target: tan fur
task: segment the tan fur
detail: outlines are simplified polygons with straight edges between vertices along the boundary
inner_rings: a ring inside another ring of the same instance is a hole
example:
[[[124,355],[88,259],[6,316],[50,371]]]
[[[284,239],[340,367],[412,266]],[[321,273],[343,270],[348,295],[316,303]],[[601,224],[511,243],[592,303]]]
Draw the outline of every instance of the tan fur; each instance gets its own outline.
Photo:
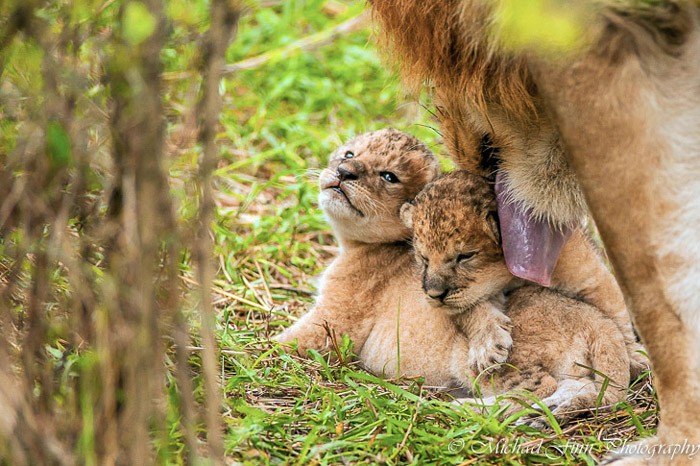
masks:
[[[473,346],[473,356],[477,362],[476,371],[480,372],[495,364],[505,362],[512,342],[509,330],[510,320],[501,312],[503,291],[514,281],[503,260],[495,214],[495,200],[492,190],[485,181],[470,183],[465,179],[462,189],[469,194],[470,203],[466,204],[448,192],[455,187],[444,183],[432,184],[430,190],[421,192],[417,197],[423,207],[418,218],[413,215],[414,207],[408,203],[401,209],[401,217],[405,224],[414,230],[413,240],[416,257],[422,268],[421,280],[423,288],[431,305],[442,310],[460,312],[467,310],[473,317],[471,326],[462,328],[467,338]]]
[[[632,379],[636,379],[645,371],[649,369],[649,362],[645,349],[636,339],[622,292],[613,275],[605,265],[599,253],[584,230],[579,228],[575,230],[568,242],[564,247],[555,269],[552,286],[556,290],[570,297],[581,300],[596,307],[602,311],[604,315],[613,321],[623,336],[630,361],[630,368]]]
[[[543,94],[552,109],[572,162],[599,228],[652,362],[655,384],[661,409],[661,421],[656,439],[647,440],[648,447],[676,443],[700,444],[700,311],[700,238],[698,234],[700,181],[700,136],[697,132],[700,119],[700,19],[697,8],[685,2],[669,2],[654,15],[632,19],[610,12],[602,12],[609,26],[601,31],[596,48],[572,61],[538,65],[536,71]],[[677,457],[631,458],[622,464],[700,464],[700,457]]]
[[[394,130],[383,130],[357,137],[334,152],[319,179],[321,190],[319,201],[341,244],[341,252],[324,273],[319,295],[313,308],[297,322],[278,336],[276,340],[285,343],[297,340],[299,353],[306,354],[309,348],[327,352],[331,347],[324,325],[328,325],[337,336],[348,335],[360,360],[373,372],[387,377],[410,376],[423,376],[429,385],[454,387],[461,384],[454,378],[449,361],[451,353],[468,354],[469,346],[448,318],[441,313],[429,319],[435,313],[425,300],[413,264],[413,253],[407,241],[411,233],[399,219],[399,210],[402,204],[414,197],[424,185],[438,174],[439,166],[436,158],[425,146],[412,137]],[[356,179],[341,181],[338,174],[339,166],[358,175]],[[389,170],[398,177],[400,183],[387,183],[379,174]],[[333,189],[334,185],[342,187],[353,207]],[[354,154],[351,158],[344,158],[348,150]]]
[[[425,145],[411,136],[393,129],[385,129],[358,136],[336,150],[330,157],[328,167],[321,172],[319,179],[320,192],[319,202],[342,245],[348,246],[355,242],[370,243],[400,241],[410,237],[410,231],[406,229],[397,216],[402,203],[416,195],[425,184],[439,173],[439,162]],[[398,177],[399,183],[388,182],[380,176],[384,173],[392,173]],[[338,173],[339,168],[348,174],[348,178],[341,182]],[[346,198],[331,188],[341,184]],[[346,197],[353,204],[348,208]]]
[[[398,55],[402,74],[413,89],[428,79],[434,86],[434,97],[444,139],[454,160],[461,168],[487,175],[493,175],[493,167],[484,164],[482,158],[491,145],[496,147],[509,175],[511,197],[530,206],[536,215],[561,224],[574,224],[586,214],[585,202],[574,175],[565,159],[556,133],[550,121],[543,117],[544,109],[523,57],[500,52],[488,37],[493,2],[478,0],[439,2],[374,0],[372,5],[386,44],[394,56]]]
[[[514,387],[536,389],[538,384],[522,387],[521,371],[526,370],[539,374],[535,380],[545,380],[548,376],[557,381],[557,390],[549,393],[543,401],[552,407],[554,414],[564,418],[569,410],[594,408],[603,382],[600,373],[612,380],[602,399],[607,404],[621,401],[630,377],[629,362],[623,336],[615,324],[598,309],[549,290],[534,286],[527,286],[510,292],[507,303],[507,316],[511,319],[513,344],[507,366],[492,375],[490,387],[481,390],[483,394],[500,393]],[[471,335],[484,325],[482,317],[474,321],[474,310],[511,284],[499,246],[496,227],[490,220],[495,199],[486,179],[461,171],[445,175],[428,185],[408,207],[402,208],[402,216],[413,227],[415,254],[423,263],[423,281],[430,283],[435,280],[448,287],[448,294],[441,302],[444,309],[466,335]],[[576,391],[566,391],[571,384],[575,385]]]
[[[284,344],[297,340],[297,350],[304,355],[310,349],[326,352],[333,348],[327,328],[338,337],[348,335],[360,360],[370,371],[386,377],[423,376],[428,385],[454,387],[469,385],[475,376],[494,362],[505,362],[511,342],[508,319],[499,311],[483,307],[481,313],[474,313],[474,322],[480,328],[466,339],[443,312],[434,310],[426,301],[408,240],[412,232],[400,220],[400,206],[415,197],[423,186],[437,176],[439,166],[436,158],[425,146],[412,137],[394,130],[384,130],[357,137],[334,152],[319,179],[320,190],[319,201],[341,244],[341,252],[324,273],[319,295],[313,308],[296,323],[275,338]],[[391,184],[380,176],[389,170],[400,182]],[[336,191],[341,188],[347,198]]]
[[[490,295],[488,301],[475,306],[470,322],[475,326],[465,339],[450,320],[425,301],[423,292],[426,286],[421,280],[412,261],[413,251],[405,241],[412,232],[399,219],[400,206],[417,195],[421,188],[438,174],[438,163],[433,154],[414,138],[394,130],[383,130],[357,137],[335,151],[318,179],[321,190],[319,201],[341,243],[341,254],[324,273],[320,294],[313,309],[277,338],[282,342],[298,341],[298,349],[303,355],[310,348],[325,352],[332,348],[327,326],[339,337],[344,334],[350,337],[361,360],[371,371],[387,376],[423,376],[430,385],[458,386],[468,385],[475,376],[494,364],[505,362],[511,345],[510,321],[502,312],[502,292],[513,279],[503,265],[498,240],[498,230],[492,215],[485,217],[481,249],[490,253],[493,266],[482,278],[474,277],[470,291],[461,294],[462,304],[472,296]],[[478,207],[492,213],[494,195],[486,185],[475,185],[474,198],[482,200]],[[613,307],[618,304],[596,288],[598,273],[592,266],[591,283],[585,284],[601,304]],[[445,209],[436,211],[451,229],[465,218],[445,214]],[[402,181],[393,185],[380,177],[386,171],[390,171]],[[357,175],[356,179],[339,180],[339,167]],[[340,186],[354,208],[336,190]],[[578,254],[571,257],[579,262],[585,254]]]
[[[476,275],[470,277],[472,289],[446,301],[457,306],[470,306],[469,322],[458,325],[443,310],[426,302],[422,288],[426,288],[413,262],[413,250],[404,240],[411,230],[396,224],[399,219],[399,205],[412,199],[421,187],[437,175],[436,161],[433,155],[409,136],[390,130],[361,136],[335,151],[319,180],[322,190],[319,200],[342,243],[341,255],[326,270],[318,299],[311,311],[276,338],[283,343],[297,341],[299,353],[305,354],[311,348],[324,352],[332,348],[327,328],[336,336],[349,335],[361,362],[370,370],[385,377],[422,376],[428,385],[469,388],[483,368],[506,360],[511,343],[511,321],[501,313],[503,289],[509,287],[513,279],[503,265],[498,240],[498,228],[492,215],[493,195],[485,182],[472,184],[471,199],[475,206],[465,210],[448,196],[442,196],[451,209],[438,205],[435,211],[444,228],[465,233],[463,226],[475,217],[476,232],[470,231],[471,250],[479,250],[480,258],[491,255]],[[618,400],[630,376],[621,335],[619,349],[611,342],[601,348],[611,354],[622,352],[622,358],[613,358],[623,369],[599,363],[587,353],[593,346],[571,343],[570,335],[580,330],[580,321],[588,322],[601,335],[618,332],[612,322],[595,320],[599,310],[551,292],[536,293],[516,290],[509,313],[519,318],[513,324],[513,332],[521,340],[520,347],[511,358],[513,365],[495,374],[484,394],[526,389],[544,397],[558,416],[565,417],[568,410],[594,406],[601,385],[587,369],[576,366],[574,362],[591,365],[616,380],[603,399],[606,403]],[[564,315],[575,314],[557,323],[563,330],[555,333],[560,339],[541,338],[537,325],[528,325],[541,319],[544,310]],[[389,191],[380,175],[388,168],[407,186]],[[558,364],[544,357],[563,345],[571,348],[571,357]],[[437,229],[436,243],[443,248],[452,248],[451,237]],[[557,390],[557,379],[577,381],[576,390]],[[342,167],[357,174],[357,178],[340,181],[339,172]],[[349,203],[332,191],[339,186],[347,193]],[[358,221],[372,241],[361,241]],[[365,206],[392,206],[374,214]],[[592,341],[592,334],[581,331],[585,342]],[[383,233],[390,242],[382,243],[376,232]],[[542,346],[553,349],[548,353],[537,354]],[[478,293],[490,294],[489,300],[482,300]],[[465,215],[447,215],[452,209]],[[371,202],[356,196],[371,196]],[[347,151],[352,151],[352,157],[344,158]],[[562,374],[574,374],[568,380]],[[352,190],[345,184],[352,182]]]
[[[449,183],[433,184],[430,190],[424,190],[417,198],[425,205],[423,223],[415,224],[410,214],[411,204],[401,208],[402,220],[414,229],[414,244],[418,260],[427,265],[423,277],[423,287],[430,296],[430,289],[452,290],[441,303],[452,309],[465,309],[473,307],[481,301],[488,301],[487,306],[500,299],[500,292],[518,283],[504,265],[496,219],[496,206],[493,191],[483,178],[476,176],[465,176],[460,179],[459,188],[469,199],[458,199],[454,195],[455,186]],[[631,364],[630,371],[634,378],[647,369],[648,361],[641,351],[642,347],[636,340],[622,294],[612,274],[608,271],[594,247],[582,229],[576,229],[565,247],[555,270],[554,288],[568,296],[594,305],[616,324],[624,339]],[[480,252],[463,267],[456,267],[458,249],[461,253]],[[495,347],[489,355],[495,359],[490,363],[503,362],[507,353]],[[503,324],[494,320],[480,319],[479,322],[491,322],[492,329],[488,332],[492,338]],[[509,347],[502,339],[491,344]],[[472,340],[478,332],[467,334]],[[478,348],[486,344],[481,339]]]
[[[697,2],[683,1],[636,2],[631,0],[591,2],[586,26],[588,49],[555,59],[536,59],[537,52],[505,52],[488,36],[492,1],[437,2],[372,0],[375,15],[406,77],[414,84],[430,81],[447,143],[460,166],[489,176],[498,167],[508,175],[510,196],[543,217],[560,224],[575,222],[585,212],[580,192],[584,192],[652,360],[663,415],[657,438],[647,442],[652,446],[662,443],[700,443],[697,421],[700,417],[700,320],[697,284],[700,280],[700,240],[698,236],[700,181],[700,136],[696,130],[700,121],[700,22]],[[673,459],[658,455],[651,459],[632,459],[628,464],[691,464],[693,459],[681,456]],[[568,271],[566,280],[583,281],[587,270]]]

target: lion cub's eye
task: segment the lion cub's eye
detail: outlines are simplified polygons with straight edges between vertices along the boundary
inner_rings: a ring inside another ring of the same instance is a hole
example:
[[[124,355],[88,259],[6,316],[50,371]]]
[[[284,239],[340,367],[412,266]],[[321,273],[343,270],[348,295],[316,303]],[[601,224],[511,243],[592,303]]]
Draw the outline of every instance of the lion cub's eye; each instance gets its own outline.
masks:
[[[346,151],[344,155],[343,154],[343,159],[348,159],[353,158],[355,154],[351,151]]]
[[[384,171],[379,173],[380,177],[386,181],[392,183],[399,183],[400,181],[396,175],[393,173]]]
[[[476,257],[477,252],[473,251],[472,252],[464,253],[458,255],[455,262],[460,263],[465,262],[470,260],[474,258],[475,255]]]
[[[420,256],[420,258],[423,264],[426,265],[427,265],[429,261],[428,260],[425,256]]]

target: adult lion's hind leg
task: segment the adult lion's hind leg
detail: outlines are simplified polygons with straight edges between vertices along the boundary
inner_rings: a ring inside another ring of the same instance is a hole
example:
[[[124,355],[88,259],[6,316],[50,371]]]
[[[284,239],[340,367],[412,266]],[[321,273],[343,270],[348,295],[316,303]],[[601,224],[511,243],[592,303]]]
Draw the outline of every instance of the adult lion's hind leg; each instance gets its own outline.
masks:
[[[602,17],[601,39],[593,50],[571,63],[538,63],[534,66],[537,84],[551,110],[621,284],[635,322],[649,353],[661,409],[661,420],[656,437],[649,446],[680,444],[700,445],[700,260],[700,31],[698,9],[687,4],[670,2],[638,2],[645,15],[605,13]],[[700,455],[657,455],[652,458],[627,458],[623,464],[700,464]]]

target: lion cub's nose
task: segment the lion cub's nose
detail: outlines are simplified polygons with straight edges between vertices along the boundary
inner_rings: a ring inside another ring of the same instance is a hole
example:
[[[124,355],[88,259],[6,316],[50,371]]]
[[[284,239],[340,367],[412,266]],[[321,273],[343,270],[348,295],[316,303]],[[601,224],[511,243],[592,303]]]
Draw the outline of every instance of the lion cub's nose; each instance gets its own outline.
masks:
[[[425,291],[430,298],[443,302],[449,292],[449,289],[445,288],[430,288],[425,290]]]
[[[357,174],[342,166],[338,166],[337,171],[338,177],[341,182],[344,181],[349,181],[358,179],[358,175]]]

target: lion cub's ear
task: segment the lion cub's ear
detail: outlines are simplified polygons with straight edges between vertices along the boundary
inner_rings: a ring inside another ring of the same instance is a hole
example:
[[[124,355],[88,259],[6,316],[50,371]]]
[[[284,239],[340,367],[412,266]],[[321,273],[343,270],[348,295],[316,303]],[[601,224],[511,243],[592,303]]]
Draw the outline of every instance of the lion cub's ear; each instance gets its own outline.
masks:
[[[406,227],[412,230],[413,228],[413,212],[414,206],[411,202],[407,202],[402,205],[400,212],[400,217],[402,221]]]

